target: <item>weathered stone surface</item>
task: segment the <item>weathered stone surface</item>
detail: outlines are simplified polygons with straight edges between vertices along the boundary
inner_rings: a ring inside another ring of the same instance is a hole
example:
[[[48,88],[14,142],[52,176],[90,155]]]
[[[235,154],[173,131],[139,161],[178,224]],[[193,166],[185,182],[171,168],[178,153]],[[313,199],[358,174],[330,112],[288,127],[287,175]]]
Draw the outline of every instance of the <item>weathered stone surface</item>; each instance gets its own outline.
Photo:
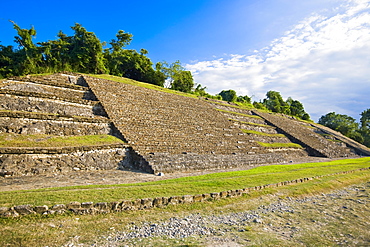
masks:
[[[44,214],[43,213],[48,211],[49,209],[50,208],[46,205],[42,205],[44,206],[36,206],[32,209],[37,213],[40,214]]]
[[[77,209],[81,207],[81,203],[76,201],[75,202],[71,202],[67,204],[66,205],[66,209]]]
[[[15,206],[14,209],[16,212],[22,215],[35,214],[35,210],[34,212],[33,207],[32,205],[22,205],[18,206]]]

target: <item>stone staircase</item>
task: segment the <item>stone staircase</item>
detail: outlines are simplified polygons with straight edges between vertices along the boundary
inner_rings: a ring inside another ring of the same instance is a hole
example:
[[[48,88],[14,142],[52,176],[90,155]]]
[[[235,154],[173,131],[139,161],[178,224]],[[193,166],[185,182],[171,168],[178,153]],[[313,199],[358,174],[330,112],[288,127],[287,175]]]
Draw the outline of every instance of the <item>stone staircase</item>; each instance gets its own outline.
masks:
[[[12,147],[0,147],[0,175],[32,175],[44,173],[55,173],[81,170],[116,169],[122,164],[126,154],[127,145],[120,141],[107,145],[95,145],[81,146],[77,144],[65,147],[37,147],[37,141],[57,137],[100,135],[119,135],[103,108],[80,75],[64,74],[56,74],[45,76],[32,76],[11,78],[0,82],[0,138],[5,139],[15,140],[19,137],[36,142],[35,146],[29,147],[16,146]]]
[[[259,116],[272,125],[273,125],[288,137],[295,142],[300,144],[306,148],[310,155],[315,156],[331,158],[346,157],[355,156],[356,152],[347,147],[346,143],[339,142],[335,142],[331,141],[316,133],[315,134],[314,128],[310,128],[310,124],[305,126],[301,123],[285,116],[280,116],[276,114],[257,111],[252,111]]]
[[[307,156],[303,149],[295,148],[264,148],[254,140],[254,136],[244,133],[235,121],[231,121],[227,115],[214,105],[201,99],[196,99],[122,83],[85,76],[86,81],[102,104],[107,113],[133,149],[145,159],[147,166],[155,172],[171,172],[179,170],[226,168],[241,166],[253,166],[271,163],[287,162],[294,156]],[[250,121],[266,123],[260,117],[256,116]],[[289,142],[287,138],[281,135],[275,138],[277,143],[279,139]],[[272,134],[276,132],[272,127],[268,126]],[[247,120],[236,114],[237,119]],[[271,136],[265,138],[274,139]]]

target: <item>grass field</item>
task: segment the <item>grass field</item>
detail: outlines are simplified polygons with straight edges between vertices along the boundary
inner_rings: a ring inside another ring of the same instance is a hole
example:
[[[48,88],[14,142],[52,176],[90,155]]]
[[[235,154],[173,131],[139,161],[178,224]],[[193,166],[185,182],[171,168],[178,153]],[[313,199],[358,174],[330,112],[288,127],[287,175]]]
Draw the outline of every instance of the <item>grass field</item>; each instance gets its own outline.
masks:
[[[50,206],[61,203],[68,203],[72,201],[87,202],[107,202],[145,198],[151,198],[167,196],[193,195],[206,193],[219,192],[229,190],[240,189],[285,181],[293,180],[298,178],[311,177],[321,175],[325,175],[362,168],[370,167],[370,158],[362,158],[358,159],[353,159],[339,160],[328,162],[295,164],[291,165],[275,165],[258,167],[250,170],[216,173],[198,176],[178,178],[153,182],[131,184],[109,185],[97,185],[65,187],[20,191],[5,191],[0,193],[0,206],[10,206],[28,204],[35,205],[46,205]]]
[[[0,246],[68,246],[65,244],[73,242],[87,247],[97,241],[104,241],[105,236],[109,236],[117,231],[124,231],[133,226],[139,226],[145,222],[160,222],[168,220],[173,217],[183,217],[190,214],[212,215],[229,214],[251,210],[255,210],[261,206],[273,203],[276,199],[293,198],[301,198],[328,193],[334,190],[361,183],[367,183],[370,179],[370,171],[358,171],[348,174],[340,174],[322,177],[302,183],[257,191],[253,191],[241,197],[221,199],[221,200],[179,205],[140,211],[131,211],[118,213],[97,215],[81,215],[77,216],[72,214],[45,216],[31,216],[19,218],[0,218]],[[342,215],[341,219],[322,224],[328,220],[319,211],[315,214],[303,208],[301,213],[279,215],[271,219],[271,223],[276,224],[280,223],[284,226],[292,221],[294,215],[294,224],[303,229],[297,240],[283,238],[271,232],[264,230],[265,225],[252,223],[245,228],[246,232],[240,232],[236,229],[229,228],[231,236],[249,240],[247,245],[258,246],[336,246],[335,240],[339,235],[348,236],[353,239],[367,238],[363,225],[368,215],[362,204],[354,203],[349,215]],[[370,158],[365,159],[336,161],[328,163],[294,165],[290,171],[301,177],[314,175],[327,174],[369,166]],[[288,169],[282,169],[277,166],[272,166],[271,169],[261,168],[250,170],[248,175],[238,172],[212,174],[200,177],[204,181],[217,181],[221,184],[229,180],[244,180],[246,176],[252,179],[263,175],[259,183],[249,180],[248,184],[261,184],[277,175],[284,180],[288,179]],[[208,246],[207,239],[195,236],[191,238],[179,239],[159,238],[139,240],[134,239],[128,243],[121,245],[134,246]],[[164,185],[180,183],[184,185],[196,184],[199,177],[189,177],[182,179],[163,181]],[[319,232],[311,220],[312,216],[319,221]],[[337,207],[335,203],[333,207],[325,208],[326,213],[330,213]],[[106,197],[109,193],[99,189]],[[221,190],[222,186],[215,186],[216,190]],[[68,193],[75,193],[71,187]],[[31,191],[28,196],[35,196]],[[267,171],[271,174],[260,174]],[[366,218],[352,218],[360,216]],[[141,190],[142,186],[135,189]]]

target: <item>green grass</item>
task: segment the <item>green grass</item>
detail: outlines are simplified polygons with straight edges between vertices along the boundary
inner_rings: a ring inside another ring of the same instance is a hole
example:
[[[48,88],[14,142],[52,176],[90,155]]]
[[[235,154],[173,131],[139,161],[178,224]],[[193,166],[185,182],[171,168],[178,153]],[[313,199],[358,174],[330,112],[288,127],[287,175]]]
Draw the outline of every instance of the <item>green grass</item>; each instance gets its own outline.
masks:
[[[285,137],[285,135],[283,134],[275,134],[265,133],[257,131],[251,130],[242,129],[241,128],[242,132],[249,134],[252,134],[264,136],[273,137]]]
[[[223,112],[233,114],[247,117],[251,118],[262,119],[262,118],[256,115],[243,114],[243,113],[236,112],[219,109],[215,109],[221,112]]]
[[[97,78],[104,79],[127,84],[137,86],[154,90],[169,93],[197,99],[198,97],[197,95],[173,90],[155,85],[147,83],[137,81],[127,78],[121,77],[105,74],[101,74],[97,75],[93,74],[86,74],[89,76]]]
[[[276,128],[274,127],[269,125],[261,124],[256,123],[248,122],[243,121],[229,118],[230,121],[238,122],[243,124],[257,126],[267,128]]]
[[[89,146],[109,144],[114,144],[123,143],[123,141],[113,136],[109,135],[95,135],[73,136],[56,136],[41,134],[27,135],[5,133],[0,135],[0,147],[58,147],[81,146]]]
[[[297,164],[289,165],[275,165],[259,167],[249,170],[208,174],[207,175],[187,177],[144,183],[113,185],[101,185],[79,186],[39,189],[35,190],[15,191],[6,191],[0,192],[0,206],[10,206],[27,204],[36,205],[52,205],[60,203],[67,203],[72,201],[87,202],[91,201],[96,202],[108,202],[124,200],[129,200],[141,198],[150,198],[168,196],[192,195],[238,189],[292,180],[300,178],[331,174],[338,172],[353,170],[370,166],[370,158],[354,159],[338,160],[329,162]]]
[[[255,108],[250,104],[248,105],[237,102],[232,102],[238,105],[234,105],[228,104],[225,100],[225,103],[218,102],[212,101],[209,103],[221,105],[233,108],[245,110],[255,110]]]
[[[256,142],[260,145],[264,147],[279,148],[304,148],[300,145],[295,143],[270,143]]]

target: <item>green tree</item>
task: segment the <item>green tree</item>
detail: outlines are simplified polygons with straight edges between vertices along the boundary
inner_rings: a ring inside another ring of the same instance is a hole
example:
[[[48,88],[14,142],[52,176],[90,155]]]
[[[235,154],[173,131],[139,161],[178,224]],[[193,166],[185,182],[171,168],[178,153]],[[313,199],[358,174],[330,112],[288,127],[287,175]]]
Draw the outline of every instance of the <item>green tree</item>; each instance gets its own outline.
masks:
[[[171,86],[171,89],[183,92],[190,93],[194,85],[194,83],[192,75],[190,71],[180,71],[180,72],[174,75],[174,80]]]
[[[355,119],[347,115],[339,114],[334,113],[336,112],[330,112],[319,119],[318,123],[328,127],[334,130],[338,131],[344,135],[362,143],[364,141],[362,136],[360,135],[359,134],[359,125],[360,124],[356,123]]]
[[[369,147],[370,147],[370,109],[368,109],[364,111],[360,114],[361,116],[360,120],[361,124],[361,127],[360,132],[364,139],[364,140],[363,144]]]
[[[194,94],[198,95],[203,97],[208,95],[206,91],[207,88],[206,87],[202,87],[202,85],[201,84],[197,84],[196,88],[194,90]]]
[[[251,104],[251,97],[250,97],[246,95],[244,96],[238,96],[236,100],[238,102],[242,103]]]
[[[360,114],[361,116],[360,120],[361,124],[361,128],[366,129],[370,129],[370,108],[366,110],[365,110]]]
[[[286,102],[289,106],[289,109],[290,115],[298,117],[304,120],[309,120],[310,118],[309,114],[305,112],[303,104],[297,100],[294,100],[290,97],[289,97]]]
[[[97,74],[106,72],[104,60],[102,44],[98,38],[93,32],[89,32],[80,24],[76,23],[72,28],[75,32],[71,40],[71,54],[70,52],[72,67],[77,71],[87,73],[93,73]]]
[[[72,63],[70,54],[71,48],[71,43],[72,37],[65,34],[61,31],[57,34],[58,40],[50,40],[46,42],[39,42],[40,47],[40,51],[42,52],[45,63],[44,66],[48,67],[50,72],[65,71],[74,71],[74,68],[71,67],[71,63]]]
[[[217,95],[220,95],[222,98],[222,100],[230,102],[235,102],[237,98],[237,95],[235,91],[231,89],[229,90],[223,90]]]
[[[290,107],[283,99],[280,93],[281,92],[272,91],[268,91],[266,95],[268,97],[267,98],[263,100],[263,104],[267,107],[266,108],[274,112],[288,114],[289,116],[290,112]]]
[[[15,68],[15,63],[17,60],[16,56],[18,55],[13,51],[13,46],[6,46],[0,45],[0,78],[5,78],[17,75],[17,72]]]
[[[34,43],[32,39],[36,35],[36,31],[34,27],[32,27],[29,29],[23,29],[18,26],[14,21],[9,21],[13,23],[13,27],[17,32],[18,36],[15,36],[15,41],[18,45],[18,50],[16,51],[17,55],[14,57],[17,61],[14,61],[15,66],[15,70],[17,74],[25,74],[32,73],[43,72],[42,61],[42,55],[39,51],[37,46]]]

